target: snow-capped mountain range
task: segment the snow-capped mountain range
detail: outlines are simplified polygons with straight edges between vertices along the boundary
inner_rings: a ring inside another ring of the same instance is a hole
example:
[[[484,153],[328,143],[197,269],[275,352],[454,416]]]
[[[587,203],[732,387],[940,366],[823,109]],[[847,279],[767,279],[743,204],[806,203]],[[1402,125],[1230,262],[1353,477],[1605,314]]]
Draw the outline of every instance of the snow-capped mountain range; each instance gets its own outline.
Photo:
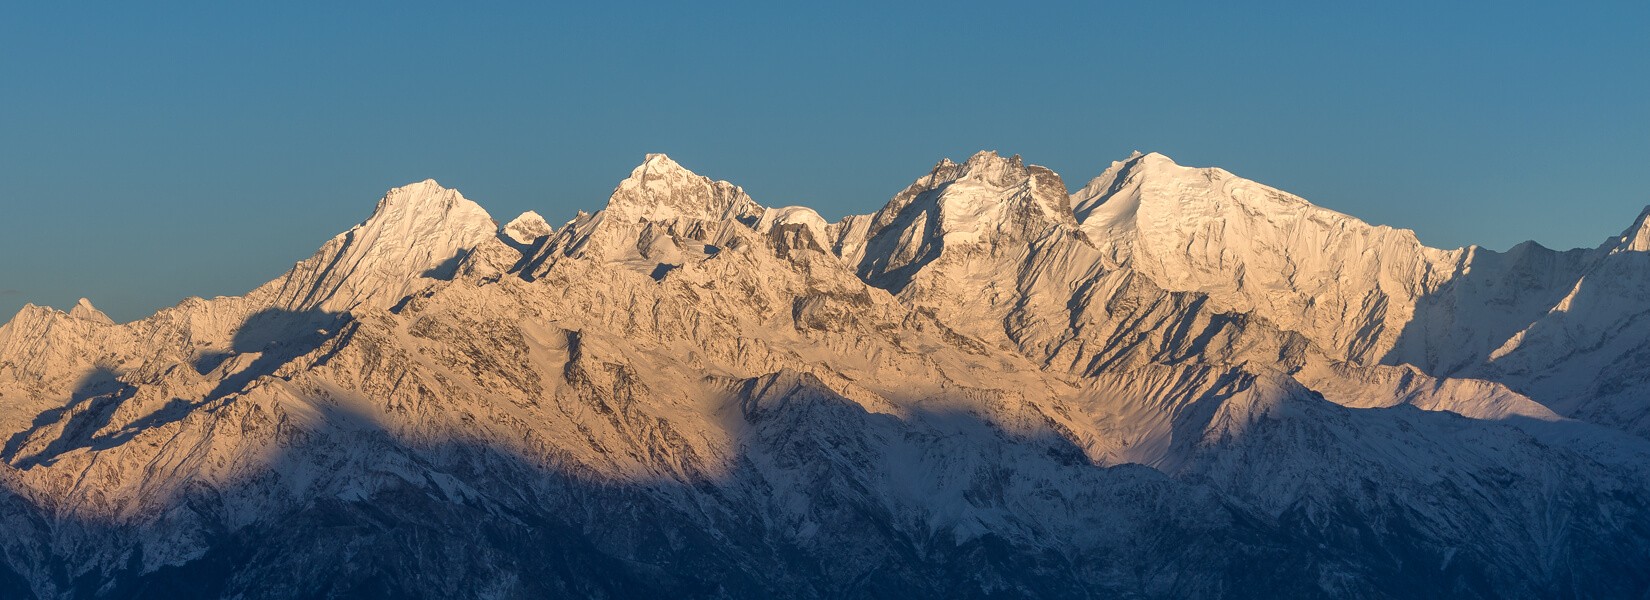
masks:
[[[1650,211],[1600,248],[1556,252],[1529,242],[1507,251],[1426,248],[1411,232],[1362,222],[1220,169],[1184,167],[1157,153],[1116,162],[1073,194],[1053,171],[985,151],[961,163],[942,161],[874,213],[830,222],[808,207],[767,208],[735,185],[698,176],[663,155],[651,155],[617,186],[605,208],[554,226],[532,211],[501,225],[478,204],[430,180],[391,190],[368,218],[246,296],[190,299],[139,321],[116,324],[84,300],[67,312],[28,305],[0,329],[0,597],[1320,597],[1643,597],[1650,588]]]

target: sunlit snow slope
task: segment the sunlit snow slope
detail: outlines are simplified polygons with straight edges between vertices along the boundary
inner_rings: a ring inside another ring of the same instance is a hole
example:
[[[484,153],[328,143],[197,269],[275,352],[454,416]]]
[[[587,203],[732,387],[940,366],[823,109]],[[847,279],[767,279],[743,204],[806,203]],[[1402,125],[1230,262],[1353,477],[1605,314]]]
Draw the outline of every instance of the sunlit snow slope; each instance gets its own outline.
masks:
[[[962,162],[942,161],[874,213],[829,222],[807,207],[764,207],[735,185],[698,176],[664,155],[649,155],[599,209],[554,226],[532,211],[501,225],[479,205],[430,180],[389,191],[369,218],[246,296],[189,299],[143,320],[118,325],[84,300],[67,312],[29,305],[0,330],[0,597],[1244,597],[1643,597],[1650,587],[1650,247],[1646,217],[1603,247],[1557,252],[1529,243],[1504,252],[1428,249],[1410,231],[1372,225],[1219,169],[1183,167],[1156,153],[1119,160],[1072,194],[1054,171],[984,151]]]

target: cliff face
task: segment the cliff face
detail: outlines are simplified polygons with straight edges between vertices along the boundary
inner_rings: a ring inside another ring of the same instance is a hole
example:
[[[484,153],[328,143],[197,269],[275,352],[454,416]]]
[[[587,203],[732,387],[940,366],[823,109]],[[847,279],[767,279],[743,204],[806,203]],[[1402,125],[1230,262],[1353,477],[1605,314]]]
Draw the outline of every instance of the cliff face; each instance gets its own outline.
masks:
[[[617,187],[607,207],[554,229],[533,213],[500,228],[479,206],[429,181],[391,191],[370,218],[248,296],[189,300],[141,321],[115,325],[86,302],[67,313],[31,306],[0,329],[0,521],[0,596],[34,596],[800,596],[1627,596],[1650,588],[1650,484],[1639,315],[1650,309],[1636,230],[1601,250],[1442,251],[1216,169],[1188,169],[1154,153],[1121,161],[1073,195],[1052,171],[984,152],[960,164],[945,160],[877,212],[829,224],[805,207],[763,208],[734,185],[703,178],[656,154]]]

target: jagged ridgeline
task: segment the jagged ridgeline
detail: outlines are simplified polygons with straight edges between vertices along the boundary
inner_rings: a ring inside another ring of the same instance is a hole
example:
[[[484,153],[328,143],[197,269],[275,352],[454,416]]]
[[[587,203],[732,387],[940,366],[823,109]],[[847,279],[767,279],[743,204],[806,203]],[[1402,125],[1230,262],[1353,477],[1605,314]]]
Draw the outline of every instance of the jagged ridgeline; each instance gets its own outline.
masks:
[[[1074,194],[1054,172],[989,152],[935,166],[875,213],[829,222],[808,207],[766,208],[733,184],[703,178],[656,154],[620,183],[605,208],[555,227],[531,211],[500,227],[481,206],[430,180],[390,191],[370,217],[272,281],[240,297],[193,298],[141,320],[117,325],[84,300],[69,313],[29,305],[0,330],[0,597],[1300,597],[1644,597],[1650,574],[1650,229],[1643,218],[1598,248],[1559,252],[1528,243],[1503,252],[1425,248],[1410,231],[1370,225],[1218,169],[1185,168],[1156,153],[1116,162]]]

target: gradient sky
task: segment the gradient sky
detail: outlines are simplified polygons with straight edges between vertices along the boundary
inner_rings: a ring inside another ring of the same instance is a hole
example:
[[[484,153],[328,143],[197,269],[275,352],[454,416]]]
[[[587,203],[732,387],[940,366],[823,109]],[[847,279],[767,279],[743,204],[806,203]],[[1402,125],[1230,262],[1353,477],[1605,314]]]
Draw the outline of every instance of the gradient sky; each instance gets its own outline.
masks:
[[[0,320],[26,302],[66,307],[85,295],[118,320],[132,320],[190,295],[238,294],[274,277],[368,214],[385,189],[429,177],[459,189],[503,221],[531,208],[560,223],[579,209],[594,210],[646,152],[664,152],[701,174],[741,184],[763,205],[809,204],[829,217],[872,211],[938,160],[993,148],[1056,169],[1074,189],[1132,150],[1160,151],[1187,165],[1218,166],[1375,223],[1414,229],[1428,245],[1506,247],[1528,238],[1553,247],[1593,246],[1626,228],[1650,196],[1650,1],[1613,3],[1274,2],[874,3],[488,3],[483,11],[468,3],[4,3],[0,14]]]

